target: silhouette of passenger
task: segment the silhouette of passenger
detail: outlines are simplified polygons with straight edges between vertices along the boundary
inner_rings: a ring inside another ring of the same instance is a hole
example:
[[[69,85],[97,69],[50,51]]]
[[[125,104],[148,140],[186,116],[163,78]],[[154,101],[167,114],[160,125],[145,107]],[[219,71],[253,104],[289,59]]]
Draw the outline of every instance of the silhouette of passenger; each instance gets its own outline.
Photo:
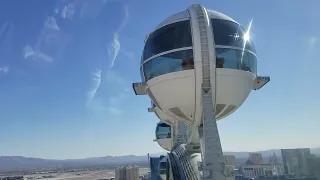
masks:
[[[182,59],[181,67],[182,65],[182,70],[185,70],[194,69],[194,61],[192,56],[191,58],[187,58],[183,60]]]
[[[216,68],[223,68],[224,66],[224,58],[216,58]]]

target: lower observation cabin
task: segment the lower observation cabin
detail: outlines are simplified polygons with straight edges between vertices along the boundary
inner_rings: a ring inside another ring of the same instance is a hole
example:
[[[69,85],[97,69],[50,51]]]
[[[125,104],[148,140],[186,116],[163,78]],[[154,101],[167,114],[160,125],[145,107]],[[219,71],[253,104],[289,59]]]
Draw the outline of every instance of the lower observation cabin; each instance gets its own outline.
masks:
[[[160,146],[164,149],[168,151],[171,151],[172,147],[172,141],[171,126],[161,121],[157,124],[157,125],[155,133],[156,133],[156,139],[153,141],[157,141]]]

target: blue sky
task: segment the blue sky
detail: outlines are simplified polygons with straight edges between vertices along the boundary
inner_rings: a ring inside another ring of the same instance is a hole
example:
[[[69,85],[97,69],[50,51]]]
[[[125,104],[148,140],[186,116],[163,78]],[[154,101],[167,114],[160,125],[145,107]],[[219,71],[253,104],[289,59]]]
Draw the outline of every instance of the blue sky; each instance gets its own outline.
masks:
[[[78,158],[114,155],[158,153],[163,150],[153,141],[155,126],[158,121],[156,116],[146,111],[151,102],[147,96],[135,96],[130,83],[140,81],[139,64],[145,36],[163,20],[174,13],[184,10],[194,3],[201,3],[207,8],[216,10],[231,16],[246,28],[253,17],[251,36],[255,44],[258,55],[258,75],[266,75],[271,77],[271,82],[259,91],[253,91],[241,108],[231,115],[218,123],[222,143],[224,151],[251,151],[278,148],[311,147],[320,147],[320,143],[317,137],[320,137],[319,105],[320,95],[319,75],[317,72],[320,62],[316,53],[320,51],[320,24],[318,23],[320,16],[318,9],[320,2],[316,0],[306,2],[285,0],[257,1],[175,1],[163,0],[161,1],[123,1],[127,6],[128,14],[125,27],[119,32],[120,49],[113,66],[109,63],[110,68],[104,76],[98,96],[84,109],[79,105],[81,101],[71,94],[77,91],[57,87],[38,90],[30,84],[34,83],[53,84],[58,80],[66,87],[78,89],[81,84],[70,86],[70,82],[62,82],[67,79],[58,73],[47,80],[46,75],[36,74],[35,80],[15,78],[20,71],[14,71],[14,67],[23,67],[28,65],[0,59],[0,83],[5,85],[0,85],[0,155],[16,155],[47,158]],[[71,65],[70,71],[76,74],[77,62]],[[48,68],[39,72],[46,71],[51,68],[43,65],[35,65],[41,68]],[[80,73],[79,79],[86,77]]]

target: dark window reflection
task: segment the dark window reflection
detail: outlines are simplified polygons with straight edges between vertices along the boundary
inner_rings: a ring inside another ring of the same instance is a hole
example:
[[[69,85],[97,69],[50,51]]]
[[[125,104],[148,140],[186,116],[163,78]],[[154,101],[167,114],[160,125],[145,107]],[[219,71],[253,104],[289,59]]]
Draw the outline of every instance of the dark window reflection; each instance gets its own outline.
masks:
[[[159,170],[165,170],[162,172],[166,173],[165,172],[167,166],[166,162],[160,162],[159,166]]]
[[[216,51],[216,67],[219,68],[239,69],[246,71],[253,72],[251,73],[257,74],[257,59],[255,55],[251,53],[244,51],[243,54],[241,50],[222,48],[217,48]]]
[[[216,45],[234,46],[234,47],[243,48],[244,44],[244,35],[246,31],[242,26],[236,23],[230,21],[217,19],[211,19],[214,36],[214,40]],[[246,42],[246,45],[245,49],[255,52],[255,49],[253,44],[250,40]]]
[[[154,55],[167,51],[179,48],[192,46],[192,41],[190,25],[190,21],[189,20],[187,21],[183,21],[174,23],[163,27],[150,34],[146,43],[143,55],[144,60]]]
[[[166,54],[155,58],[148,61],[143,65],[144,67],[145,80],[148,81],[148,80],[161,75],[179,71],[191,69],[194,69],[193,52],[192,48],[188,50],[179,51],[175,52]]]
[[[164,123],[161,123],[157,125],[156,132],[156,139],[162,139],[171,138],[171,126],[168,125]]]

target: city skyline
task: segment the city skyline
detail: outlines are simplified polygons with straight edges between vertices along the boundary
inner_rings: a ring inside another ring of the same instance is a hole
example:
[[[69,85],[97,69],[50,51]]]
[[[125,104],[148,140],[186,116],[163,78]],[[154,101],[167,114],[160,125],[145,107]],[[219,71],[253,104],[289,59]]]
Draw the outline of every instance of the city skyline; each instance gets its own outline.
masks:
[[[6,82],[17,88],[8,90],[0,87],[1,98],[9,98],[4,101],[0,101],[0,115],[1,130],[0,135],[0,156],[14,156],[37,157],[49,159],[73,159],[91,157],[102,157],[108,155],[116,156],[132,154],[137,155],[144,155],[163,151],[157,143],[153,142],[156,124],[159,120],[153,113],[147,113],[151,103],[149,97],[136,97],[132,89],[131,83],[140,81],[140,58],[145,37],[151,31],[160,23],[169,16],[185,9],[193,3],[200,3],[208,8],[222,12],[233,18],[246,28],[253,18],[251,32],[258,56],[258,71],[261,76],[266,75],[272,77],[270,83],[258,92],[252,92],[242,106],[234,113],[218,123],[221,142],[224,151],[257,151],[269,149],[288,148],[320,147],[320,142],[314,137],[320,137],[318,129],[320,125],[318,105],[320,86],[317,82],[317,68],[320,64],[316,50],[320,48],[320,26],[316,19],[320,16],[316,7],[320,7],[320,2],[316,1],[291,3],[289,0],[280,2],[275,0],[264,2],[204,1],[194,1],[174,2],[170,1],[135,3],[123,0],[128,8],[128,15],[125,27],[119,34],[120,51],[101,86],[102,92],[93,100],[84,115],[83,109],[78,109],[78,101],[68,101],[68,92],[57,92],[47,101],[41,101],[33,96],[34,88],[18,81]],[[5,79],[9,74],[14,73],[10,68],[5,70],[0,63],[0,80]],[[59,94],[65,102],[56,102],[54,95]],[[158,8],[144,8],[148,6]],[[60,76],[56,78],[65,79]]]
[[[55,158],[48,158],[40,157],[32,156],[34,157],[28,156],[18,156],[20,155],[14,156],[9,156],[11,155],[6,156],[4,155],[0,156],[0,158],[3,157],[13,157],[32,158],[40,159],[55,160],[69,160],[88,159],[100,158],[111,157],[134,157],[132,156],[141,157],[143,156],[148,157],[156,157],[168,153],[168,151],[164,151],[150,153],[142,154],[132,154],[116,155],[112,155],[108,154],[100,156],[81,157],[75,158],[61,158],[63,159]],[[283,149],[277,148],[275,149],[269,149],[257,151],[224,151],[223,149],[224,156],[234,156],[240,158],[244,158],[248,156],[249,158],[250,153],[261,153],[263,161],[265,161],[269,160],[270,156],[274,155],[274,153],[277,157],[281,157],[281,150]],[[303,149],[307,148],[311,149],[311,154],[315,154],[316,156],[320,156],[320,147],[305,147],[301,148],[284,148],[285,150],[298,149]],[[263,159],[266,158],[268,159]]]

